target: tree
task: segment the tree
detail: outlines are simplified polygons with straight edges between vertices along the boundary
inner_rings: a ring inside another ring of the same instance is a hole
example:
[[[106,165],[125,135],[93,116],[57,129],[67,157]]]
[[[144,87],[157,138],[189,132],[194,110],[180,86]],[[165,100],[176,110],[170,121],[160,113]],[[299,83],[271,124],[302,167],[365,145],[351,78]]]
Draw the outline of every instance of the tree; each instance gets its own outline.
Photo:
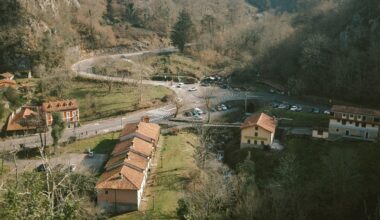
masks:
[[[173,28],[171,35],[171,40],[174,46],[175,45],[182,52],[183,52],[185,48],[185,44],[189,42],[193,39],[195,30],[189,14],[186,10],[182,10],[179,15],[178,19]]]
[[[60,113],[53,113],[52,118],[53,118],[51,135],[53,139],[54,150],[55,152],[55,149],[58,145],[58,143],[60,139],[61,138],[65,128],[65,124],[62,119],[62,117]]]
[[[177,210],[176,208],[177,215],[181,220],[185,220],[186,219],[186,215],[188,215],[189,211],[189,205],[187,201],[185,199],[181,198],[182,199],[179,199],[177,203],[178,205]]]

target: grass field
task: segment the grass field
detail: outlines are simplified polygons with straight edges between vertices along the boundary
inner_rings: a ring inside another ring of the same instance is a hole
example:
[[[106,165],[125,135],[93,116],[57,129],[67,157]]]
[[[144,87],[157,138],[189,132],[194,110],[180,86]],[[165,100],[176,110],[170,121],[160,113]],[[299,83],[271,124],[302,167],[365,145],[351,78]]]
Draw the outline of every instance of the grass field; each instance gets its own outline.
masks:
[[[289,110],[275,109],[270,109],[269,112],[270,113],[278,118],[284,118],[293,119],[291,120],[281,120],[278,125],[284,126],[305,127],[324,127],[328,126],[329,116],[324,114],[319,114],[304,112],[294,112]]]
[[[200,79],[205,75],[209,75],[213,71],[211,69],[203,65],[190,57],[182,56],[174,54],[170,55],[163,55],[159,56],[149,57],[141,61],[142,64],[151,66],[155,70],[154,74],[161,75],[168,75],[166,74],[177,76],[175,75],[189,76],[194,77]]]
[[[76,98],[80,104],[80,111],[81,121],[87,121],[114,116],[137,110],[141,108],[145,108],[160,104],[163,97],[172,95],[172,91],[164,87],[156,86],[143,86],[142,90],[142,102],[139,104],[140,90],[130,85],[120,84],[116,84],[112,85],[110,93],[108,86],[99,82],[73,81],[71,89],[67,97],[72,98]]]
[[[196,136],[188,133],[181,133],[175,136],[163,136],[160,151],[156,156],[158,160],[156,173],[151,173],[157,177],[155,177],[153,186],[149,188],[146,188],[148,203],[148,211],[144,214],[137,212],[122,215],[112,218],[120,220],[150,219],[151,216],[154,219],[177,219],[176,210],[178,200],[184,196],[183,188],[191,181],[189,178],[189,173],[197,168],[193,157],[194,147],[197,143],[197,139]]]

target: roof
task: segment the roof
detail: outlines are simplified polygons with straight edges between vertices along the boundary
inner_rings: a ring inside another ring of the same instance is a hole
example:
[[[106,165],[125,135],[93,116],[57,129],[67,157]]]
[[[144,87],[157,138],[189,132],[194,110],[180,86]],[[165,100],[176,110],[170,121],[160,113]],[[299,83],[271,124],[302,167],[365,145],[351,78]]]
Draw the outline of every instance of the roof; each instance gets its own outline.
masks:
[[[370,109],[366,108],[362,108],[350,106],[336,105],[334,105],[331,110],[333,112],[349,113],[356,114],[366,115],[375,116],[380,116],[380,110]]]
[[[0,80],[0,89],[3,89],[7,87],[10,87],[15,89],[16,87],[16,83],[17,85],[16,81],[8,79],[4,79]]]
[[[154,140],[158,140],[160,133],[160,126],[157,124],[144,122],[140,122],[138,123],[131,123],[126,125],[120,134],[120,137],[123,137],[133,133],[137,133],[147,137]]]
[[[144,173],[136,169],[123,165],[121,165],[113,169],[106,171],[101,175],[99,180],[96,185],[97,190],[98,189],[114,189],[135,190],[139,190],[141,187],[144,177]]]
[[[119,136],[120,137],[122,137],[130,134],[136,132],[137,128],[137,127],[139,123],[129,123],[128,125],[127,123],[121,132]]]
[[[22,108],[14,113],[13,112],[9,118],[6,131],[14,131],[27,130],[34,129],[37,127],[36,126],[32,124],[35,122],[31,121],[35,119],[38,115],[37,111],[38,111],[37,107],[20,107]],[[26,123],[29,121],[31,123]]]
[[[152,138],[157,141],[160,134],[160,126],[156,124],[145,122],[140,122],[138,123],[132,123],[126,125],[120,135],[120,137],[132,134],[140,134],[144,136],[136,135],[132,138],[128,140],[119,142],[115,147],[108,162],[105,164],[105,171],[101,176],[96,186],[97,189],[109,189],[132,190],[138,190],[141,188],[144,178],[144,170],[147,169],[150,158],[154,149],[153,143],[149,141],[144,140],[144,137]]]
[[[5,72],[5,73],[0,74],[3,78],[8,79],[10,79],[15,76],[9,72]]]
[[[260,113],[262,114],[254,114],[247,118],[245,120],[242,124],[241,127],[243,129],[248,127],[257,126],[258,126],[272,133],[274,133],[276,128],[276,120],[272,117],[264,113]]]
[[[66,100],[56,101],[46,102],[42,103],[42,110],[45,112],[57,112],[61,111],[78,109],[78,105],[77,100],[73,99],[71,100]]]
[[[146,157],[150,157],[152,153],[153,149],[153,144],[149,142],[147,142],[137,137],[133,137],[135,138],[124,141],[118,143],[115,147],[112,153],[112,155],[119,155],[119,154],[124,152],[131,151],[144,155]]]
[[[137,133],[141,134],[152,139],[157,140],[158,140],[160,133],[160,126],[157,124],[152,123],[140,122],[138,126]]]

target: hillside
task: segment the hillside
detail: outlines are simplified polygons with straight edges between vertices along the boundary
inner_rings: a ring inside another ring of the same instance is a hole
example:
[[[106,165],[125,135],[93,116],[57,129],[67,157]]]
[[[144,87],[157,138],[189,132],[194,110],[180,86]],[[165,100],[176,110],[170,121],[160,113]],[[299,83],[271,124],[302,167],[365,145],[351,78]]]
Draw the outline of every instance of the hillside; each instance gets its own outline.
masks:
[[[270,40],[262,34],[258,35],[258,39],[252,48],[254,60],[249,68],[237,72],[238,80],[245,79],[257,80],[257,74],[266,79],[275,81],[287,87],[290,92],[295,95],[313,95],[333,100],[342,100],[375,107],[379,107],[378,97],[380,96],[380,80],[378,55],[380,51],[380,28],[379,24],[380,16],[380,10],[378,1],[372,0],[359,1],[352,0],[348,1],[322,1],[318,4],[310,8],[306,8],[290,15],[282,14],[275,17],[282,17],[288,28],[283,30],[274,31],[272,26],[265,25],[263,33],[270,31],[274,32],[278,42],[273,44],[274,40]],[[266,45],[265,50],[259,45]]]

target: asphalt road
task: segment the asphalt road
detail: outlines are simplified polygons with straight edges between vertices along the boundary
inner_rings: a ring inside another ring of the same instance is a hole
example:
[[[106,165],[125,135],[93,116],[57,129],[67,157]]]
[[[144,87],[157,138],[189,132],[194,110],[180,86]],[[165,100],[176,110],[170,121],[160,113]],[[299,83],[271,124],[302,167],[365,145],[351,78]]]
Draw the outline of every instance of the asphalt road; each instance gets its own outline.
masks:
[[[178,88],[170,82],[153,81],[147,80],[141,80],[143,84],[168,87],[174,91],[180,101],[180,112],[186,110],[196,107],[204,108],[206,99],[210,100],[212,106],[221,103],[231,100],[241,100],[246,98],[262,100],[287,102],[290,104],[303,104],[304,107],[317,107],[322,109],[327,107],[309,105],[298,102],[294,98],[277,94],[272,94],[268,92],[249,92],[237,91],[230,89],[224,89],[212,86],[204,87],[198,84],[184,85],[180,88]],[[63,136],[60,141],[65,143],[71,136],[80,139],[120,130],[126,123],[135,122],[139,121],[142,116],[146,115],[150,116],[152,122],[159,122],[173,116],[176,110],[176,105],[172,104],[167,105],[153,109],[139,111],[122,116],[100,120],[85,124],[78,128],[67,128],[64,132]],[[75,63],[72,68],[79,77],[94,79],[105,81],[110,81],[132,83],[137,83],[136,79],[131,79],[119,77],[113,77],[97,75],[92,73],[92,67],[97,60],[105,58],[122,59],[128,62],[134,62],[128,58],[135,56],[139,56],[147,54],[157,54],[167,52],[174,52],[178,51],[173,47],[162,49],[132,53],[121,54],[93,57]],[[40,139],[38,135],[23,137],[16,137],[1,141],[0,146],[0,150],[9,150],[18,149],[21,144],[27,147],[35,147],[40,145]],[[47,144],[52,144],[52,139],[49,132],[45,135]],[[188,91],[189,89],[195,87],[197,91]]]

